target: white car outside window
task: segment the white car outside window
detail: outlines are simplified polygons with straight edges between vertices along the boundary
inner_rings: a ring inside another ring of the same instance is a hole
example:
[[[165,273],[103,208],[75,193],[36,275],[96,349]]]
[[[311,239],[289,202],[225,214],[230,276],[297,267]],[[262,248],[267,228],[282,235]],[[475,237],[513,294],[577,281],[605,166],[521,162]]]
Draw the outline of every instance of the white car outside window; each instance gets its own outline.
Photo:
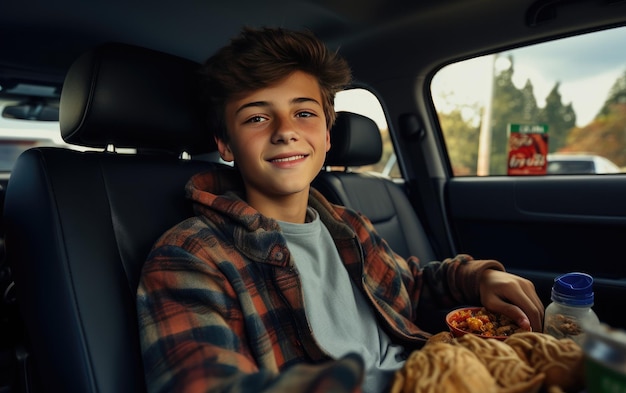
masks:
[[[620,173],[620,168],[609,160],[599,155],[581,154],[549,154],[547,157],[547,174],[597,174]]]

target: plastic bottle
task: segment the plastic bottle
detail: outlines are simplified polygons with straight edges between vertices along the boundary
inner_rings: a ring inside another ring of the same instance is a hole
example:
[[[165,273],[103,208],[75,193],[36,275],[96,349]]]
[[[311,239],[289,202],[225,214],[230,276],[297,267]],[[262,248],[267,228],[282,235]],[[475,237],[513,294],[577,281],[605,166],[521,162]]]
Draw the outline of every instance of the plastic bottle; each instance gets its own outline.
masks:
[[[552,303],[549,304],[545,311],[544,332],[558,338],[570,338],[582,346],[585,338],[585,328],[593,327],[599,325],[599,320],[592,307],[594,303],[593,278],[589,275],[584,273],[574,272],[556,277],[553,284],[551,297]]]

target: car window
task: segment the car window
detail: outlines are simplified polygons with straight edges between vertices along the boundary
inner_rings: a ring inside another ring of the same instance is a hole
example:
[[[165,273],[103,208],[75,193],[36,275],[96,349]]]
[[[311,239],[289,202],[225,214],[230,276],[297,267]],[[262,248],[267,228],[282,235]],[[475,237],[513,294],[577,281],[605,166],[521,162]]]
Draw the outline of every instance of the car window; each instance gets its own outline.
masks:
[[[438,116],[454,176],[582,174],[599,174],[626,172],[626,51],[616,50],[626,42],[626,27],[620,27],[505,51],[475,58],[448,65],[435,74],[431,86],[431,94]]]
[[[19,155],[29,148],[46,146],[63,147],[81,151],[94,150],[101,150],[66,143],[62,138],[58,118],[59,97],[57,91],[43,86],[30,85],[26,86],[21,85],[5,89],[0,84],[0,179],[7,179]],[[119,153],[135,153],[135,149],[115,149]]]
[[[67,146],[61,138],[58,121],[58,100],[54,99],[52,105],[40,97],[36,98],[23,96],[10,96],[0,85],[0,90],[3,94],[0,99],[0,176],[7,177],[19,155],[24,151],[32,147],[43,146]]]
[[[365,89],[358,88],[345,90],[338,93],[335,98],[335,107],[336,111],[344,111],[356,113],[370,118],[375,121],[380,130],[383,143],[383,153],[381,159],[377,164],[366,166],[350,168],[349,169],[356,172],[372,172],[391,177],[398,178],[401,176],[392,141],[390,137],[388,127],[382,106],[377,97],[371,92]]]

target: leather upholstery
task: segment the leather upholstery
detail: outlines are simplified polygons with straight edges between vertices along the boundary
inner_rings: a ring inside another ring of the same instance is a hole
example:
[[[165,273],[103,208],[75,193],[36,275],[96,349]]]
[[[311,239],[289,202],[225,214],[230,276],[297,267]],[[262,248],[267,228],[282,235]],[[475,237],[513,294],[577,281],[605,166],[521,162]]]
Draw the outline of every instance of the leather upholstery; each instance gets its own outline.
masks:
[[[405,258],[411,255],[417,256],[424,263],[435,259],[435,254],[428,238],[401,184],[396,184],[389,178],[369,173],[359,173],[348,171],[327,171],[323,170],[314,181],[313,186],[321,192],[332,202],[346,206],[362,213],[370,219],[378,232],[390,245],[394,251]],[[373,164],[378,162],[382,154],[382,142],[379,129],[373,120],[357,114],[341,111],[331,132],[331,146],[326,163],[327,165],[348,167]]]
[[[345,112],[338,112],[336,120],[331,132],[331,149],[327,155],[325,164],[331,166],[360,166],[374,164],[378,162],[381,158],[383,149],[383,144],[380,132],[377,125],[369,118],[355,113]]]
[[[141,267],[153,243],[164,231],[192,214],[191,207],[185,198],[184,185],[192,174],[221,165],[204,161],[180,160],[173,154],[143,154],[131,155],[102,152],[81,152],[60,148],[33,148],[19,157],[8,185],[5,211],[7,256],[13,271],[20,309],[30,342],[30,355],[34,360],[42,390],[52,392],[108,393],[143,392],[145,387],[138,335],[135,298]],[[195,68],[190,62],[167,55],[123,45],[107,45],[81,58],[69,71],[60,108],[63,133],[67,141],[88,146],[102,146],[111,142],[121,147],[165,149],[173,153],[183,149],[204,152],[212,150],[195,108],[184,104],[193,101],[190,90],[177,85],[189,86]]]
[[[74,62],[65,79],[61,96],[60,124],[62,136],[66,142],[84,146],[105,148],[109,143],[118,148],[160,149],[182,151],[190,153],[204,153],[215,150],[212,134],[206,131],[204,114],[199,105],[196,89],[198,85],[195,74],[198,64],[184,59],[147,49],[114,43],[103,45],[84,54]]]

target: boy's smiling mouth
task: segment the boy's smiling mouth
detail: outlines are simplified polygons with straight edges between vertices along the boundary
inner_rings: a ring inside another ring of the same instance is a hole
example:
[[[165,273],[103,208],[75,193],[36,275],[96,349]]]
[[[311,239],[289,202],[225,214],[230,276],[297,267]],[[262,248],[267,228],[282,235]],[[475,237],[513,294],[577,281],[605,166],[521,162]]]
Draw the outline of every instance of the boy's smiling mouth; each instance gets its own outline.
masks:
[[[270,162],[275,163],[279,163],[292,162],[296,161],[301,160],[307,157],[309,155],[299,154],[297,155],[296,155],[284,157],[273,158],[269,160]]]

